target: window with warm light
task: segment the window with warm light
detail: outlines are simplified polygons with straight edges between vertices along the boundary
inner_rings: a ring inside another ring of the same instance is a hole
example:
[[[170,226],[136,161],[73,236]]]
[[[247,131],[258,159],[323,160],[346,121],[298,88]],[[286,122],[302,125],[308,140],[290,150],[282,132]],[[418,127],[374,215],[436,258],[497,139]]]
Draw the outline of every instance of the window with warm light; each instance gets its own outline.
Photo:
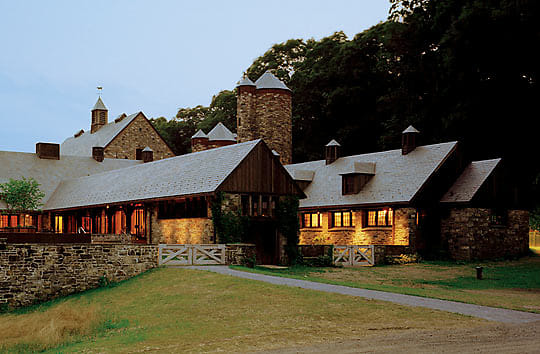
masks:
[[[352,220],[352,211],[336,211],[338,212],[333,212],[331,213],[332,219],[331,227],[352,227],[354,226]]]
[[[322,214],[320,213],[304,213],[302,216],[302,227],[307,228],[317,228],[322,227]]]
[[[393,224],[393,209],[389,208],[384,209],[368,210],[365,212],[364,223],[364,227],[391,227]]]
[[[55,233],[63,233],[64,231],[64,229],[63,216],[56,215],[55,218]]]

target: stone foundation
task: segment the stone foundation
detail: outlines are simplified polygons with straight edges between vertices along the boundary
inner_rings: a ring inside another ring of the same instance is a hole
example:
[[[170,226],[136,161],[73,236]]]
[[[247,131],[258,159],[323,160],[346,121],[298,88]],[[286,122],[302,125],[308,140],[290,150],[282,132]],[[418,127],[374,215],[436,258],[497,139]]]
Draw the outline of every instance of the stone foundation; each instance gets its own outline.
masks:
[[[253,244],[226,244],[226,264],[231,265],[243,265],[245,260],[245,259],[249,259],[255,257],[256,253],[256,246]]]
[[[59,245],[27,244],[10,244],[0,243],[0,303],[6,303],[11,307],[17,307],[26,306],[98,287],[106,279],[114,282],[124,280],[139,274],[157,266],[157,246],[121,245],[99,245],[81,244]]]
[[[528,211],[516,210],[509,210],[506,226],[497,226],[490,223],[491,209],[473,208],[454,208],[449,210],[447,215],[441,219],[441,235],[443,243],[447,248],[450,258],[457,260],[489,259],[520,256],[526,254],[528,250],[528,238],[529,216]]]

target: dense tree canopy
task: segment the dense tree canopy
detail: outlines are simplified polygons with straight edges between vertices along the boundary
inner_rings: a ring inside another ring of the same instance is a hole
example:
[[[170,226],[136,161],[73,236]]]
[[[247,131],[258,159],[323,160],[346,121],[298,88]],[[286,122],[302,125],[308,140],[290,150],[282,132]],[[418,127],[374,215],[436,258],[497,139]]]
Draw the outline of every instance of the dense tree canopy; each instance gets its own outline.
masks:
[[[422,144],[454,140],[463,142],[471,160],[504,157],[506,163],[523,185],[540,179],[536,123],[538,119],[537,109],[539,64],[540,60],[537,47],[540,42],[540,6],[537,0],[391,0],[391,10],[388,21],[376,25],[350,39],[341,31],[319,41],[294,39],[273,46],[247,69],[248,76],[254,80],[267,70],[271,70],[293,90],[293,161],[298,162],[322,157],[323,145],[333,138],[342,144],[345,153],[359,153],[399,147],[401,130],[412,124],[421,131]],[[201,126],[208,130],[219,120],[235,131],[235,92],[223,91],[212,100],[211,106],[179,110],[177,117],[169,122],[160,118],[154,122],[180,154],[189,150],[189,137]]]

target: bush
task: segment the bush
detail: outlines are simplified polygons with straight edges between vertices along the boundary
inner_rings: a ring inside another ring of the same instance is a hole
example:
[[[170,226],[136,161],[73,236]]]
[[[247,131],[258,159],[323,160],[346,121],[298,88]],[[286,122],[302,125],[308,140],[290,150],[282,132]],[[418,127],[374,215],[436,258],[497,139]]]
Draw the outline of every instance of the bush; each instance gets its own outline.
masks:
[[[385,257],[385,263],[388,264],[402,264],[413,263],[417,263],[421,261],[421,257],[417,254],[402,254],[398,256],[389,256]]]

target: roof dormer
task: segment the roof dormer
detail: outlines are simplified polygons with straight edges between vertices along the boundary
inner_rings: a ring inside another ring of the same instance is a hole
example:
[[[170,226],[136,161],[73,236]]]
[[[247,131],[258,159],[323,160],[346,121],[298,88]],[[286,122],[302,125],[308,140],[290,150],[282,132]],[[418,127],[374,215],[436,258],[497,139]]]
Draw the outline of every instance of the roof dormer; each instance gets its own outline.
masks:
[[[357,194],[369,181],[375,174],[376,166],[375,162],[367,162],[353,161],[349,167],[345,171],[339,174],[342,176],[342,195]]]

